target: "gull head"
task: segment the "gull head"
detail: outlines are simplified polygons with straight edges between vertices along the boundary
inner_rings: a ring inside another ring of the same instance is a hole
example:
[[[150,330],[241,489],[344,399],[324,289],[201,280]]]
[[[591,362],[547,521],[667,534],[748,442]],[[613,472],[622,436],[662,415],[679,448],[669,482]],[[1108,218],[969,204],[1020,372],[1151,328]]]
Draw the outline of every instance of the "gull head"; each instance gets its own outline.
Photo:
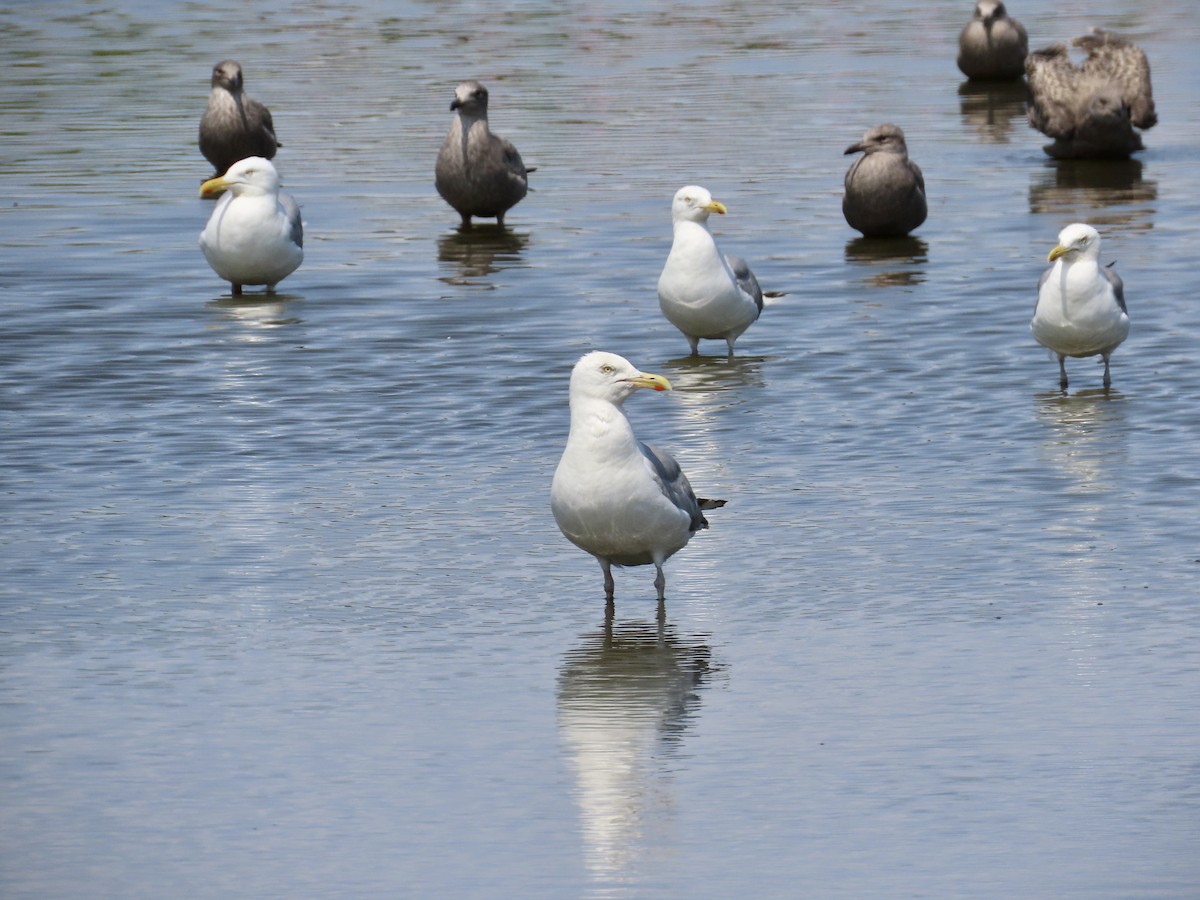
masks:
[[[643,388],[659,391],[671,391],[671,384],[665,377],[656,374],[641,372],[626,359],[614,353],[595,351],[582,356],[573,369],[570,381],[570,398],[573,403],[589,400],[602,400],[618,406],[637,390]]]
[[[464,114],[474,117],[486,117],[488,106],[488,91],[486,87],[474,79],[460,83],[457,87],[455,93],[455,98],[450,105],[450,111],[462,110]]]
[[[204,182],[200,188],[200,196],[204,198],[217,196],[227,190],[235,196],[250,195],[277,195],[281,184],[278,172],[270,161],[261,157],[248,157],[232,165],[225,174]]]
[[[1069,264],[1083,258],[1097,259],[1099,254],[1100,235],[1092,226],[1082,223],[1075,223],[1066,227],[1059,233],[1058,243],[1049,253],[1047,261],[1052,262],[1064,257]]]
[[[974,16],[977,19],[982,20],[988,30],[997,19],[1005,18],[1007,14],[1004,4],[998,0],[978,0],[975,7]]]
[[[679,189],[675,194],[672,205],[672,216],[674,221],[688,221],[704,223],[708,218],[710,213],[725,214],[727,210],[723,204],[713,199],[709,191],[700,186],[690,185]]]
[[[242,92],[243,86],[243,76],[240,64],[234,60],[228,59],[220,62],[214,66],[211,78],[211,84],[213,88],[220,87],[232,93]]]
[[[893,124],[887,123],[875,127],[867,131],[859,142],[852,145],[844,151],[844,155],[861,152],[869,155],[876,152],[889,152],[907,156],[907,150],[904,133],[900,127]]]

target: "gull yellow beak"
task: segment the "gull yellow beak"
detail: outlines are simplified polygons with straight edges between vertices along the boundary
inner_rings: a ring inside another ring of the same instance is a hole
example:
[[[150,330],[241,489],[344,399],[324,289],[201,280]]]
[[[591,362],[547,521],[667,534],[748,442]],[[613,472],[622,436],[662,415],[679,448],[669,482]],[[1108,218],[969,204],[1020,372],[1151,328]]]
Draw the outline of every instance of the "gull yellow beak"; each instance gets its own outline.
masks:
[[[725,205],[718,201],[712,200],[711,202],[703,206],[702,208],[722,215],[727,212]]]
[[[663,376],[657,374],[640,372],[635,376],[627,379],[628,383],[640,388],[646,388],[658,391],[668,391],[673,389],[668,379]]]
[[[1047,262],[1053,262],[1068,253],[1072,249],[1061,245],[1056,245],[1050,252],[1047,258]]]
[[[228,186],[224,176],[218,176],[203,182],[200,187],[199,196],[202,198],[207,198],[219,196],[227,190]]]

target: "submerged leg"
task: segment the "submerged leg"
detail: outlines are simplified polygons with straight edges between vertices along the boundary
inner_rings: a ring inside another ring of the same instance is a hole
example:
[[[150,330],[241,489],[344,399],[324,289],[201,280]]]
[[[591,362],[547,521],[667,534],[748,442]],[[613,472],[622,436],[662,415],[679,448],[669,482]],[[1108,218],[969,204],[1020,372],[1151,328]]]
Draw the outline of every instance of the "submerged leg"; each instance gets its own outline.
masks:
[[[1068,388],[1068,378],[1065,367],[1065,355],[1059,354],[1058,358],[1060,370],[1060,388],[1064,390]]]
[[[658,600],[662,603],[665,599],[665,585],[666,581],[661,562],[655,562],[657,573],[654,584],[658,592]]]
[[[241,296],[243,292],[241,284],[235,283],[231,283],[231,292],[232,296]]]
[[[693,337],[689,335],[686,335],[690,347],[691,355],[695,356],[699,355],[699,338]]]
[[[615,585],[611,570],[611,565],[609,561],[605,559],[597,557],[599,563],[602,569],[604,578],[604,586],[606,599],[611,603],[614,597]]]
[[[726,338],[728,350],[728,357],[733,359],[734,355],[734,346],[736,338]]]
[[[1104,364],[1103,385],[1106,389],[1111,387],[1110,364],[1109,354],[1102,354]]]

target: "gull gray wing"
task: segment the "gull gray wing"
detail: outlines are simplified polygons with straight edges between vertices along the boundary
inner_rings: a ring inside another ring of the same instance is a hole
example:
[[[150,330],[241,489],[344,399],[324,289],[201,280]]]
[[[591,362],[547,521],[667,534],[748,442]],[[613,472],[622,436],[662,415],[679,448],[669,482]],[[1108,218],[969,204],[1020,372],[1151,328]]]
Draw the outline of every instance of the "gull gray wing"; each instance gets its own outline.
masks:
[[[1116,265],[1116,260],[1101,270],[1112,288],[1117,302],[1122,311],[1128,314],[1127,308],[1124,295],[1123,280],[1115,271],[1113,267]]]
[[[299,247],[303,247],[303,228],[300,207],[292,195],[284,193],[279,193],[279,203],[287,215],[289,224],[291,228],[290,238]]]
[[[1039,278],[1035,300],[1034,310],[1036,315],[1036,310],[1040,297],[1041,289],[1048,280],[1053,269],[1053,265],[1046,268]]]
[[[675,458],[667,452],[639,440],[638,445],[663,493],[672,503],[691,517],[690,531],[694,532],[708,527],[708,522],[701,511],[701,507],[689,482]]]
[[[730,254],[726,254],[725,258],[735,278],[737,285],[747,294],[753,298],[760,312],[763,308],[763,292],[756,278],[743,258]]]

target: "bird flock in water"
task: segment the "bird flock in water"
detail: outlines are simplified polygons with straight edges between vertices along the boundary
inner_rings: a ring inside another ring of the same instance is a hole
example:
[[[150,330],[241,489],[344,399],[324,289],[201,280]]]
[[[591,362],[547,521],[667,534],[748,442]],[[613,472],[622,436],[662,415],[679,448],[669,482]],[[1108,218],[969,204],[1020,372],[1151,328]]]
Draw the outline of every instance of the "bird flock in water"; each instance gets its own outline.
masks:
[[[708,524],[703,512],[725,505],[725,500],[698,499],[676,460],[667,451],[639,441],[620,407],[638,389],[671,390],[665,376],[642,372],[618,354],[597,351],[580,358],[570,375],[570,431],[551,488],[551,511],[564,536],[599,560],[609,607],[615,594],[611,566],[655,565],[660,614],[665,597],[664,562]],[[1026,30],[998,0],[979,0],[959,37],[958,67],[971,81],[1026,81],[1028,123],[1053,140],[1043,150],[1054,159],[1124,159],[1144,148],[1139,132],[1157,123],[1147,57],[1133,42],[1097,28],[1071,42],[1088,55],[1076,66],[1063,42],[1030,53]],[[284,191],[272,160],[280,146],[268,107],[246,96],[241,65],[226,59],[213,68],[210,97],[199,127],[199,148],[216,172],[200,188],[201,197],[218,201],[200,237],[200,247],[213,270],[240,296],[244,285],[265,285],[268,291],[298,268],[303,258],[303,227],[298,203]],[[745,259],[720,252],[707,222],[711,214],[725,215],[726,207],[701,186],[680,187],[672,202],[673,242],[657,285],[661,312],[685,337],[694,356],[702,340],[724,340],[731,358],[736,340],[760,317],[765,295]],[[1129,333],[1122,278],[1099,261],[1100,235],[1092,226],[1077,222],[1062,229],[1039,281],[1031,330],[1035,339],[1058,357],[1061,389],[1068,388],[1066,358],[1100,357],[1104,364],[1103,385],[1111,387],[1110,356]],[[435,162],[435,190],[461,216],[461,229],[471,229],[473,218],[493,218],[503,227],[505,214],[527,194],[529,172],[515,146],[489,130],[487,87],[473,79],[459,84],[449,110],[455,114]],[[903,129],[887,122],[870,129],[844,153],[861,154],[844,176],[843,213],[848,224],[868,238],[905,237],[927,218],[924,176],[908,155]]]

